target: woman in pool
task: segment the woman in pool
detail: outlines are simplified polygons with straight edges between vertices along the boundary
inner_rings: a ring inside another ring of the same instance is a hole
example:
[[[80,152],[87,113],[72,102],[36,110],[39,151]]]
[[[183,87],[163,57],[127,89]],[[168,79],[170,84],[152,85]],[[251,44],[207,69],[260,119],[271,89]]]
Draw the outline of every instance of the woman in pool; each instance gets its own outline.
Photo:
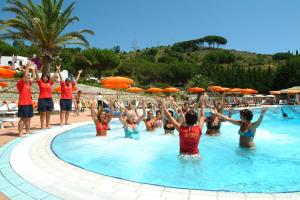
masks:
[[[114,115],[114,103],[113,99],[110,99],[110,111],[109,115],[106,113],[104,109],[99,110],[97,115],[96,111],[95,113],[96,106],[93,102],[91,108],[91,112],[92,118],[95,124],[97,133],[96,136],[107,136],[107,130],[109,130],[109,123],[112,119]]]
[[[240,111],[240,120],[235,120],[219,113],[215,110],[212,110],[213,113],[218,116],[227,121],[235,125],[241,126],[238,132],[239,136],[240,134],[239,144],[241,147],[250,148],[255,146],[254,142],[253,141],[256,131],[256,130],[261,123],[265,114],[267,110],[266,106],[261,108],[261,113],[257,121],[253,123],[251,121],[253,117],[253,112],[247,109],[245,109]]]
[[[187,111],[185,115],[184,116],[184,122],[181,124],[176,121],[171,115],[168,111],[161,99],[157,102],[162,105],[162,108],[164,113],[168,119],[174,126],[179,133],[180,146],[180,150],[179,157],[182,158],[188,158],[199,159],[201,158],[198,146],[200,141],[201,134],[205,116],[204,109],[204,100],[203,96],[201,96],[200,101],[200,106],[199,110],[200,116],[198,120],[198,115],[196,111],[191,109],[192,110]]]
[[[163,123],[164,132],[167,136],[167,134],[173,134],[174,136],[174,132],[175,128],[171,121],[166,118],[163,113],[162,111],[162,115]],[[168,111],[173,118],[174,118],[174,112],[172,110],[168,110]]]
[[[140,138],[139,129],[139,124],[144,118],[146,114],[145,106],[144,101],[145,100],[141,99],[140,104],[141,105],[143,109],[143,113],[142,116],[138,117],[137,116],[134,110],[129,110],[126,112],[126,116],[123,115],[125,108],[123,104],[124,103],[119,103],[120,110],[119,119],[123,126],[125,134],[125,138],[128,138],[137,140]]]
[[[220,117],[211,112],[211,116],[207,117],[206,118],[205,120],[207,128],[206,133],[207,135],[214,136],[219,135],[221,126],[221,124],[224,120]],[[213,100],[214,106],[213,108],[218,112],[218,113],[223,114],[225,103],[224,99],[223,97],[222,103],[217,103],[214,101]],[[232,113],[230,109],[228,112],[228,117],[231,117]]]
[[[157,110],[156,113],[155,122],[156,120],[156,126],[160,128],[163,127],[163,122],[161,110]]]

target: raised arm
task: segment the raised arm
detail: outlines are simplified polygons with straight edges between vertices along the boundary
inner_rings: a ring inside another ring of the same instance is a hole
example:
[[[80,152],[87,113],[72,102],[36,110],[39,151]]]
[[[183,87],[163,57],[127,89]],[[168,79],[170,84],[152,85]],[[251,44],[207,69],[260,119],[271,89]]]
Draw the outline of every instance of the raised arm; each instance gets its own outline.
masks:
[[[224,92],[222,96],[221,105],[220,112],[223,114],[224,109],[226,105],[226,101],[225,103],[226,97]]]
[[[123,126],[123,128],[126,124],[126,121],[123,116],[123,115],[125,108],[123,103],[119,102],[118,103],[120,111],[119,115],[119,119]]]
[[[203,125],[203,124],[205,120],[205,111],[204,113],[205,106],[204,97],[205,96],[201,95],[199,105],[200,103],[199,108],[200,108],[199,110],[200,114],[199,121],[199,125],[202,129]]]
[[[267,110],[267,107],[262,107],[261,109],[261,113],[257,121],[253,124],[253,128],[257,128],[261,123],[265,114]]]
[[[229,122],[235,125],[241,126],[239,125],[241,125],[241,121],[239,120],[235,120],[231,118],[220,113],[218,113],[216,109],[212,109],[211,112],[216,115],[220,117],[224,120]]]
[[[34,71],[33,69],[33,74],[35,75],[36,81],[40,81],[40,77],[37,69],[36,67]]]
[[[165,105],[162,100],[158,100],[158,103],[162,106],[162,110],[164,114],[168,119],[175,127],[179,132],[180,126],[180,124],[175,120],[177,119],[174,119],[168,111]]]
[[[54,83],[54,80],[57,75],[57,71],[58,73],[57,69],[54,74],[50,77],[50,81],[51,79]]]
[[[172,96],[169,97],[171,98],[169,98],[175,111],[174,116],[175,116],[176,112],[177,113],[179,117],[183,120],[183,123],[185,123],[185,116],[183,112],[182,113],[182,108],[180,108],[178,104],[177,104]]]
[[[32,63],[31,61],[28,61],[25,67],[24,75],[24,79],[25,77],[28,78],[29,78],[29,68]]]
[[[63,82],[64,81],[60,71],[61,67],[61,65],[56,65],[57,73],[58,73],[60,78],[60,82]]]
[[[137,121],[137,125],[138,124],[143,120],[144,120],[144,119],[146,115],[146,111],[144,99],[142,99],[140,100],[141,104],[142,108],[143,108],[143,112],[142,116],[139,117]]]
[[[75,80],[76,80],[76,83],[78,81],[83,70],[82,69],[78,71],[78,74]]]
[[[113,118],[114,116],[114,99],[112,98],[110,98],[110,112],[108,120],[109,123]]]
[[[96,125],[98,121],[97,117],[97,113],[95,111],[96,108],[94,102],[93,104],[93,99],[90,101],[92,102],[91,107],[91,115],[93,120]]]

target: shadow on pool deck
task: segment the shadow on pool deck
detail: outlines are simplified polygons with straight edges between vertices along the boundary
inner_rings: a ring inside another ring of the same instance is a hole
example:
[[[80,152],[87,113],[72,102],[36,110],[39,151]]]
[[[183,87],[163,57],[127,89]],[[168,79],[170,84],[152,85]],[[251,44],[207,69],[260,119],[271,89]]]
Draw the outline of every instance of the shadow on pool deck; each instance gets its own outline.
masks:
[[[13,140],[18,137],[18,129],[17,124],[16,122],[14,128],[10,123],[6,123],[4,124],[5,128],[4,129],[0,129],[0,147]],[[87,111],[82,113],[81,112],[79,117],[73,115],[75,114],[71,113],[70,116],[69,122],[73,124],[74,123],[92,120],[90,115],[90,111],[89,110]],[[40,121],[39,116],[34,116],[31,121],[31,130],[36,131],[42,130],[40,128]],[[50,125],[54,127],[59,125],[59,115],[57,114],[52,114],[51,117]],[[1,200],[1,196],[0,195],[0,200]]]

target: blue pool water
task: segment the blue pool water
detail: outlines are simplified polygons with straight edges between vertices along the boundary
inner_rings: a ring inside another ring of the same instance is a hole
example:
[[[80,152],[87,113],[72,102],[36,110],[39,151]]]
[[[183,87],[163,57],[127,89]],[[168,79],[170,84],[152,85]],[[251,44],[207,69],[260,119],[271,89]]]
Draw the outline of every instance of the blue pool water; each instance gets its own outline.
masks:
[[[255,140],[256,148],[251,150],[239,148],[238,143],[239,137],[237,133],[239,128],[226,122],[222,123],[221,136],[210,136],[202,135],[199,147],[203,159],[199,161],[181,160],[177,158],[179,147],[179,136],[163,135],[163,129],[158,129],[152,133],[142,131],[141,137],[138,141],[124,138],[124,132],[118,120],[112,121],[108,137],[95,137],[95,125],[84,126],[64,133],[56,137],[52,144],[52,149],[59,157],[67,162],[94,172],[110,176],[137,182],[179,188],[242,192],[260,192],[264,193],[300,191],[300,175],[298,171],[300,166],[300,107],[291,107],[285,106],[284,111],[293,119],[283,119],[281,112],[279,107],[269,109],[262,124],[257,130]],[[254,121],[258,118],[260,110],[254,109]],[[233,118],[239,119],[239,113],[234,113]],[[141,130],[145,130],[145,126],[141,122]],[[205,134],[206,127],[202,130]]]

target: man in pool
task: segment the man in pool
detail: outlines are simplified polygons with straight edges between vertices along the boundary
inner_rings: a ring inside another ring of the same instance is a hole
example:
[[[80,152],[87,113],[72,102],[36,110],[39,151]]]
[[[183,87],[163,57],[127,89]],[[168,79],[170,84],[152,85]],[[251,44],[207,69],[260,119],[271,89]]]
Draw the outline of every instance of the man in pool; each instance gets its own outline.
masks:
[[[212,110],[211,112],[216,115],[229,122],[235,125],[241,126],[238,132],[240,136],[239,143],[240,147],[249,148],[255,147],[255,145],[253,141],[256,131],[257,127],[258,128],[262,121],[265,113],[266,113],[267,109],[266,107],[262,107],[261,109],[261,113],[257,121],[253,123],[251,121],[253,117],[253,112],[247,109],[244,109],[240,111],[240,120],[236,120],[228,117],[220,113],[218,113],[216,109]]]

